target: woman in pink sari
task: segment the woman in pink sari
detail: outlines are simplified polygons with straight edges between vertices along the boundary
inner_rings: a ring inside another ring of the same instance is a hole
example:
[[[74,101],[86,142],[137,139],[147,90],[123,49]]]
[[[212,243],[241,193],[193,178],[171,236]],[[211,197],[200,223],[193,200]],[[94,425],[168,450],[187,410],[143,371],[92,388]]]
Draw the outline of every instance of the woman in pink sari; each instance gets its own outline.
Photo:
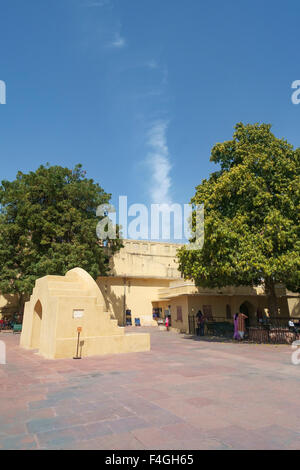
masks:
[[[234,316],[234,337],[233,337],[234,339],[239,340],[240,338],[238,327],[238,318],[239,314],[237,312]]]

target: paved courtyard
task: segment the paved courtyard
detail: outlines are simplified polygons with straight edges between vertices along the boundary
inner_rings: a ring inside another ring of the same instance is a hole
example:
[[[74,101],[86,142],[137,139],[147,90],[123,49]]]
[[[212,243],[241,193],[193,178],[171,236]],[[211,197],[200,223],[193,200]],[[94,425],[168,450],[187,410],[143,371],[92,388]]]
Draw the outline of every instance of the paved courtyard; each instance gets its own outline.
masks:
[[[140,328],[151,333],[152,351],[147,353],[136,353],[117,356],[95,357],[79,361],[69,360],[48,361],[29,351],[22,350],[18,347],[19,335],[0,333],[0,338],[7,344],[7,365],[0,365],[0,449],[132,449],[300,449],[300,366],[291,365],[291,350],[289,346],[260,345],[199,341],[169,332],[163,332],[150,328]]]

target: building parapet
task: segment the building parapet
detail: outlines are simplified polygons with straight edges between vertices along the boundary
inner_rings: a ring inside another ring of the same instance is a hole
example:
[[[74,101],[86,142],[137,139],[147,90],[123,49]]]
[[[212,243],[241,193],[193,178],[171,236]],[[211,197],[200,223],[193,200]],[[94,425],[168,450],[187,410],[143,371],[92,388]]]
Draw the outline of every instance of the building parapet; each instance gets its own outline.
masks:
[[[202,287],[198,287],[191,281],[186,281],[181,279],[171,282],[168,288],[163,288],[159,289],[158,296],[159,300],[166,300],[175,297],[183,295],[208,295],[219,296],[223,295],[227,296],[242,295],[250,296],[267,295],[263,286],[249,287],[251,286],[229,286],[222,288],[213,288],[213,289]],[[276,286],[276,292],[278,297],[285,296],[286,294],[286,289],[281,286]]]

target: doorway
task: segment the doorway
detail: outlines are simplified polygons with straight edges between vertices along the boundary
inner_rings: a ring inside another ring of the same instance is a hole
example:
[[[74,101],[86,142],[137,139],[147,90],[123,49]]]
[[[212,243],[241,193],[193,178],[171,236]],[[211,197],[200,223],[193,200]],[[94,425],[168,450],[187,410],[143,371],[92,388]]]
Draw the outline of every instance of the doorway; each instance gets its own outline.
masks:
[[[245,323],[246,327],[248,327],[256,323],[255,313],[255,309],[253,305],[250,302],[246,301],[242,303],[239,309],[239,311],[248,317],[249,318],[245,319]]]

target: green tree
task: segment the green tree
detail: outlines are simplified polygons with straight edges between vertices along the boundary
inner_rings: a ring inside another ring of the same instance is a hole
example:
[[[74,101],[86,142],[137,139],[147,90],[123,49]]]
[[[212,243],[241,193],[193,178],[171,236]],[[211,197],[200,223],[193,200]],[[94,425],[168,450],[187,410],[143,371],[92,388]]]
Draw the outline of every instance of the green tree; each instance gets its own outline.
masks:
[[[220,165],[220,170],[213,173],[196,188],[196,193],[192,200],[193,207],[204,203],[205,225],[205,240],[202,248],[191,251],[184,248],[179,251],[179,264],[184,277],[195,280],[196,285],[210,287],[238,286],[243,285],[254,286],[264,282],[269,299],[269,307],[271,315],[277,315],[278,309],[275,287],[279,282],[295,292],[300,290],[300,226],[299,222],[300,206],[299,198],[300,178],[300,149],[295,149],[285,140],[276,138],[271,132],[271,126],[266,124],[245,125],[239,122],[236,126],[232,140],[216,144],[212,150],[211,161]],[[191,220],[194,229],[195,215]]]
[[[91,179],[86,178],[81,165],[77,165],[73,170],[57,166],[41,166],[37,171],[26,174],[19,172],[14,182],[2,181],[0,188],[0,292],[7,294],[14,293],[19,295],[21,309],[23,308],[24,298],[30,294],[34,286],[36,279],[46,275],[64,275],[68,270],[78,266],[89,272],[94,279],[101,275],[105,275],[108,270],[109,256],[121,247],[120,239],[106,241],[111,249],[107,250],[97,239],[96,227],[99,220],[96,216],[96,210],[98,206],[109,202],[111,195],[104,192],[102,188]]]

